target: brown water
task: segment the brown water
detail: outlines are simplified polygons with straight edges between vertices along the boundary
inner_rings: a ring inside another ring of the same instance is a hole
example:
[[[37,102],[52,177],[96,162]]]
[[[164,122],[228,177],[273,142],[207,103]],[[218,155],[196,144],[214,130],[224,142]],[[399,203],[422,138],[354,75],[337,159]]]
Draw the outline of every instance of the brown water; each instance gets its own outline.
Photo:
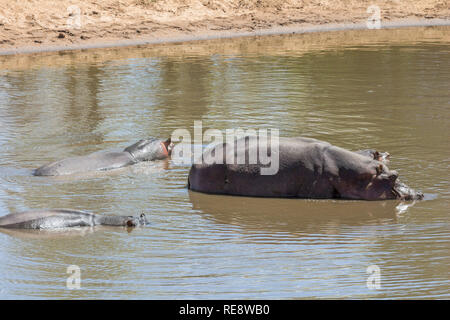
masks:
[[[450,28],[438,28],[343,32],[198,42],[174,45],[0,58],[0,215],[32,208],[69,208],[107,214],[136,214],[144,211],[151,222],[150,226],[129,231],[121,228],[86,228],[69,232],[0,232],[0,298],[152,298],[169,299],[192,298],[450,298],[449,168],[450,162]],[[426,201],[404,204],[394,201],[317,201],[213,196],[189,192],[185,187],[189,166],[175,164],[173,160],[141,164],[109,174],[57,179],[30,176],[31,170],[50,161],[102,150],[117,150],[148,136],[168,137],[177,128],[192,129],[194,120],[203,120],[204,128],[279,128],[282,136],[306,136],[321,139],[349,149],[374,148],[392,153],[390,169],[397,169],[403,182],[426,193]],[[68,265],[78,265],[81,270],[81,289],[72,291],[66,287]],[[368,289],[366,267],[376,264],[380,269],[380,289]]]

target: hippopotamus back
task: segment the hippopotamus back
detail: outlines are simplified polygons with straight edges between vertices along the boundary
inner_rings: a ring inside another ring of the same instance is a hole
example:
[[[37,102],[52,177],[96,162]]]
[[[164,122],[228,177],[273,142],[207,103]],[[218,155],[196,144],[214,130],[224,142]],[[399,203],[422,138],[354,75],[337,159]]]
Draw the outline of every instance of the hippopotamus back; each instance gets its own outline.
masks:
[[[90,171],[96,171],[116,169],[135,163],[135,161],[130,153],[126,152],[110,152],[106,153],[96,153],[85,156],[72,157],[61,160],[42,166],[34,171],[34,175],[39,176],[51,176],[66,175]]]

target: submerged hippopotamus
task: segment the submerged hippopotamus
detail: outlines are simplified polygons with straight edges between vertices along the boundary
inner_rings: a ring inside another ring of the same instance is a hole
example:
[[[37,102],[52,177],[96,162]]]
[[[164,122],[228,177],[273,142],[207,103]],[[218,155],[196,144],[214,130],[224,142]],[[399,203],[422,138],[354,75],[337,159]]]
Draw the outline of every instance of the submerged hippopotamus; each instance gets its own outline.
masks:
[[[91,227],[100,225],[109,226],[122,226],[131,227],[147,225],[148,221],[143,213],[139,217],[127,216],[98,215],[81,211],[62,209],[56,209],[54,210],[36,210],[10,214],[0,217],[0,228],[29,229],[53,229],[75,227],[82,227],[87,226]]]
[[[91,171],[98,171],[115,169],[135,164],[142,161],[148,161],[165,159],[170,156],[173,146],[170,138],[164,141],[154,138],[142,140],[126,148],[121,152],[111,152],[95,153],[85,156],[80,156],[68,158],[45,165],[33,171],[34,176],[55,176],[81,173]]]
[[[319,140],[308,138],[279,138],[278,148],[271,148],[267,138],[248,136],[237,140],[233,147],[226,143],[217,145],[204,152],[201,163],[195,164],[191,167],[188,180],[188,188],[197,191],[208,193],[249,196],[272,197],[288,197],[325,199],[329,198],[374,200],[395,199],[410,200],[423,198],[423,194],[415,191],[399,181],[397,172],[390,170],[383,162],[387,161],[389,154],[381,154],[373,150],[366,150],[354,152],[341,148]],[[267,162],[261,165],[260,143],[268,143],[267,154],[271,156],[271,161],[278,160],[278,170],[272,174],[262,174],[262,168],[267,168]],[[250,155],[259,155],[257,161],[249,163]]]

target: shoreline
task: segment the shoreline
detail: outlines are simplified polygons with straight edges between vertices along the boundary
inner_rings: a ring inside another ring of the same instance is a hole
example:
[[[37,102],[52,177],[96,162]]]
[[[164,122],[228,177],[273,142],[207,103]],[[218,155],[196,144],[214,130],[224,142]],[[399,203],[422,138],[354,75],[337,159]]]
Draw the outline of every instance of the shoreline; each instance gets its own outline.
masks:
[[[423,0],[419,2],[415,0],[379,0],[375,3],[371,0],[174,0],[60,0],[56,2],[52,0],[0,0],[0,55],[31,54],[36,53],[137,46],[194,41],[231,38],[351,30],[370,30],[411,27],[450,26],[450,9],[446,0]]]
[[[403,28],[422,27],[429,27],[450,26],[450,19],[400,19],[381,23],[381,28],[375,29],[368,29],[366,22],[354,23],[336,23],[312,25],[299,25],[284,27],[276,27],[251,31],[243,31],[223,32],[219,31],[213,32],[202,32],[186,35],[174,35],[160,38],[136,39],[132,40],[126,39],[99,41],[88,43],[80,43],[69,45],[50,45],[44,46],[40,45],[24,46],[13,49],[4,49],[0,48],[0,56],[10,55],[29,54],[57,52],[109,48],[132,47],[161,44],[169,44],[198,41],[221,39],[231,39],[241,37],[268,36],[274,35],[297,34],[301,34],[319,32],[344,31],[349,30],[374,30]]]

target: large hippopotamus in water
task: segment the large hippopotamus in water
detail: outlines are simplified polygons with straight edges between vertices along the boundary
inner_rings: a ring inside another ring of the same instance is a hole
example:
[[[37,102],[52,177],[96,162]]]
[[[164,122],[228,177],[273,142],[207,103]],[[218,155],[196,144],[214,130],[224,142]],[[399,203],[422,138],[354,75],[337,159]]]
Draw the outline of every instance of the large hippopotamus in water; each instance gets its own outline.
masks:
[[[130,227],[143,226],[148,224],[147,219],[143,213],[139,217],[127,216],[99,215],[81,211],[62,209],[55,209],[53,210],[36,210],[10,214],[0,217],[0,228],[21,229],[44,229],[49,230],[53,229],[90,226],[89,227],[102,225],[105,226],[123,226]]]
[[[386,164],[389,153],[380,153],[374,150],[366,150],[354,152],[332,145],[326,142],[310,138],[279,138],[278,148],[272,148],[267,138],[247,136],[237,140],[232,146],[226,143],[217,145],[205,151],[200,162],[192,165],[189,173],[188,186],[191,190],[207,193],[267,197],[284,197],[326,199],[330,198],[372,200],[399,199],[406,200],[423,199],[423,194],[415,191],[399,181],[397,172],[389,169]],[[278,163],[278,170],[273,174],[261,174],[262,168],[267,167],[267,163],[262,164],[259,157],[257,161],[249,163],[252,155],[260,155],[259,145],[268,144],[267,153],[271,155],[272,161],[277,157]]]
[[[142,161],[148,161],[165,159],[170,156],[173,146],[170,138],[165,141],[154,138],[142,140],[126,148],[121,152],[111,152],[95,153],[85,156],[80,156],[68,158],[45,165],[33,171],[34,176],[54,176],[74,174],[92,171],[99,171],[115,169],[135,164]]]

